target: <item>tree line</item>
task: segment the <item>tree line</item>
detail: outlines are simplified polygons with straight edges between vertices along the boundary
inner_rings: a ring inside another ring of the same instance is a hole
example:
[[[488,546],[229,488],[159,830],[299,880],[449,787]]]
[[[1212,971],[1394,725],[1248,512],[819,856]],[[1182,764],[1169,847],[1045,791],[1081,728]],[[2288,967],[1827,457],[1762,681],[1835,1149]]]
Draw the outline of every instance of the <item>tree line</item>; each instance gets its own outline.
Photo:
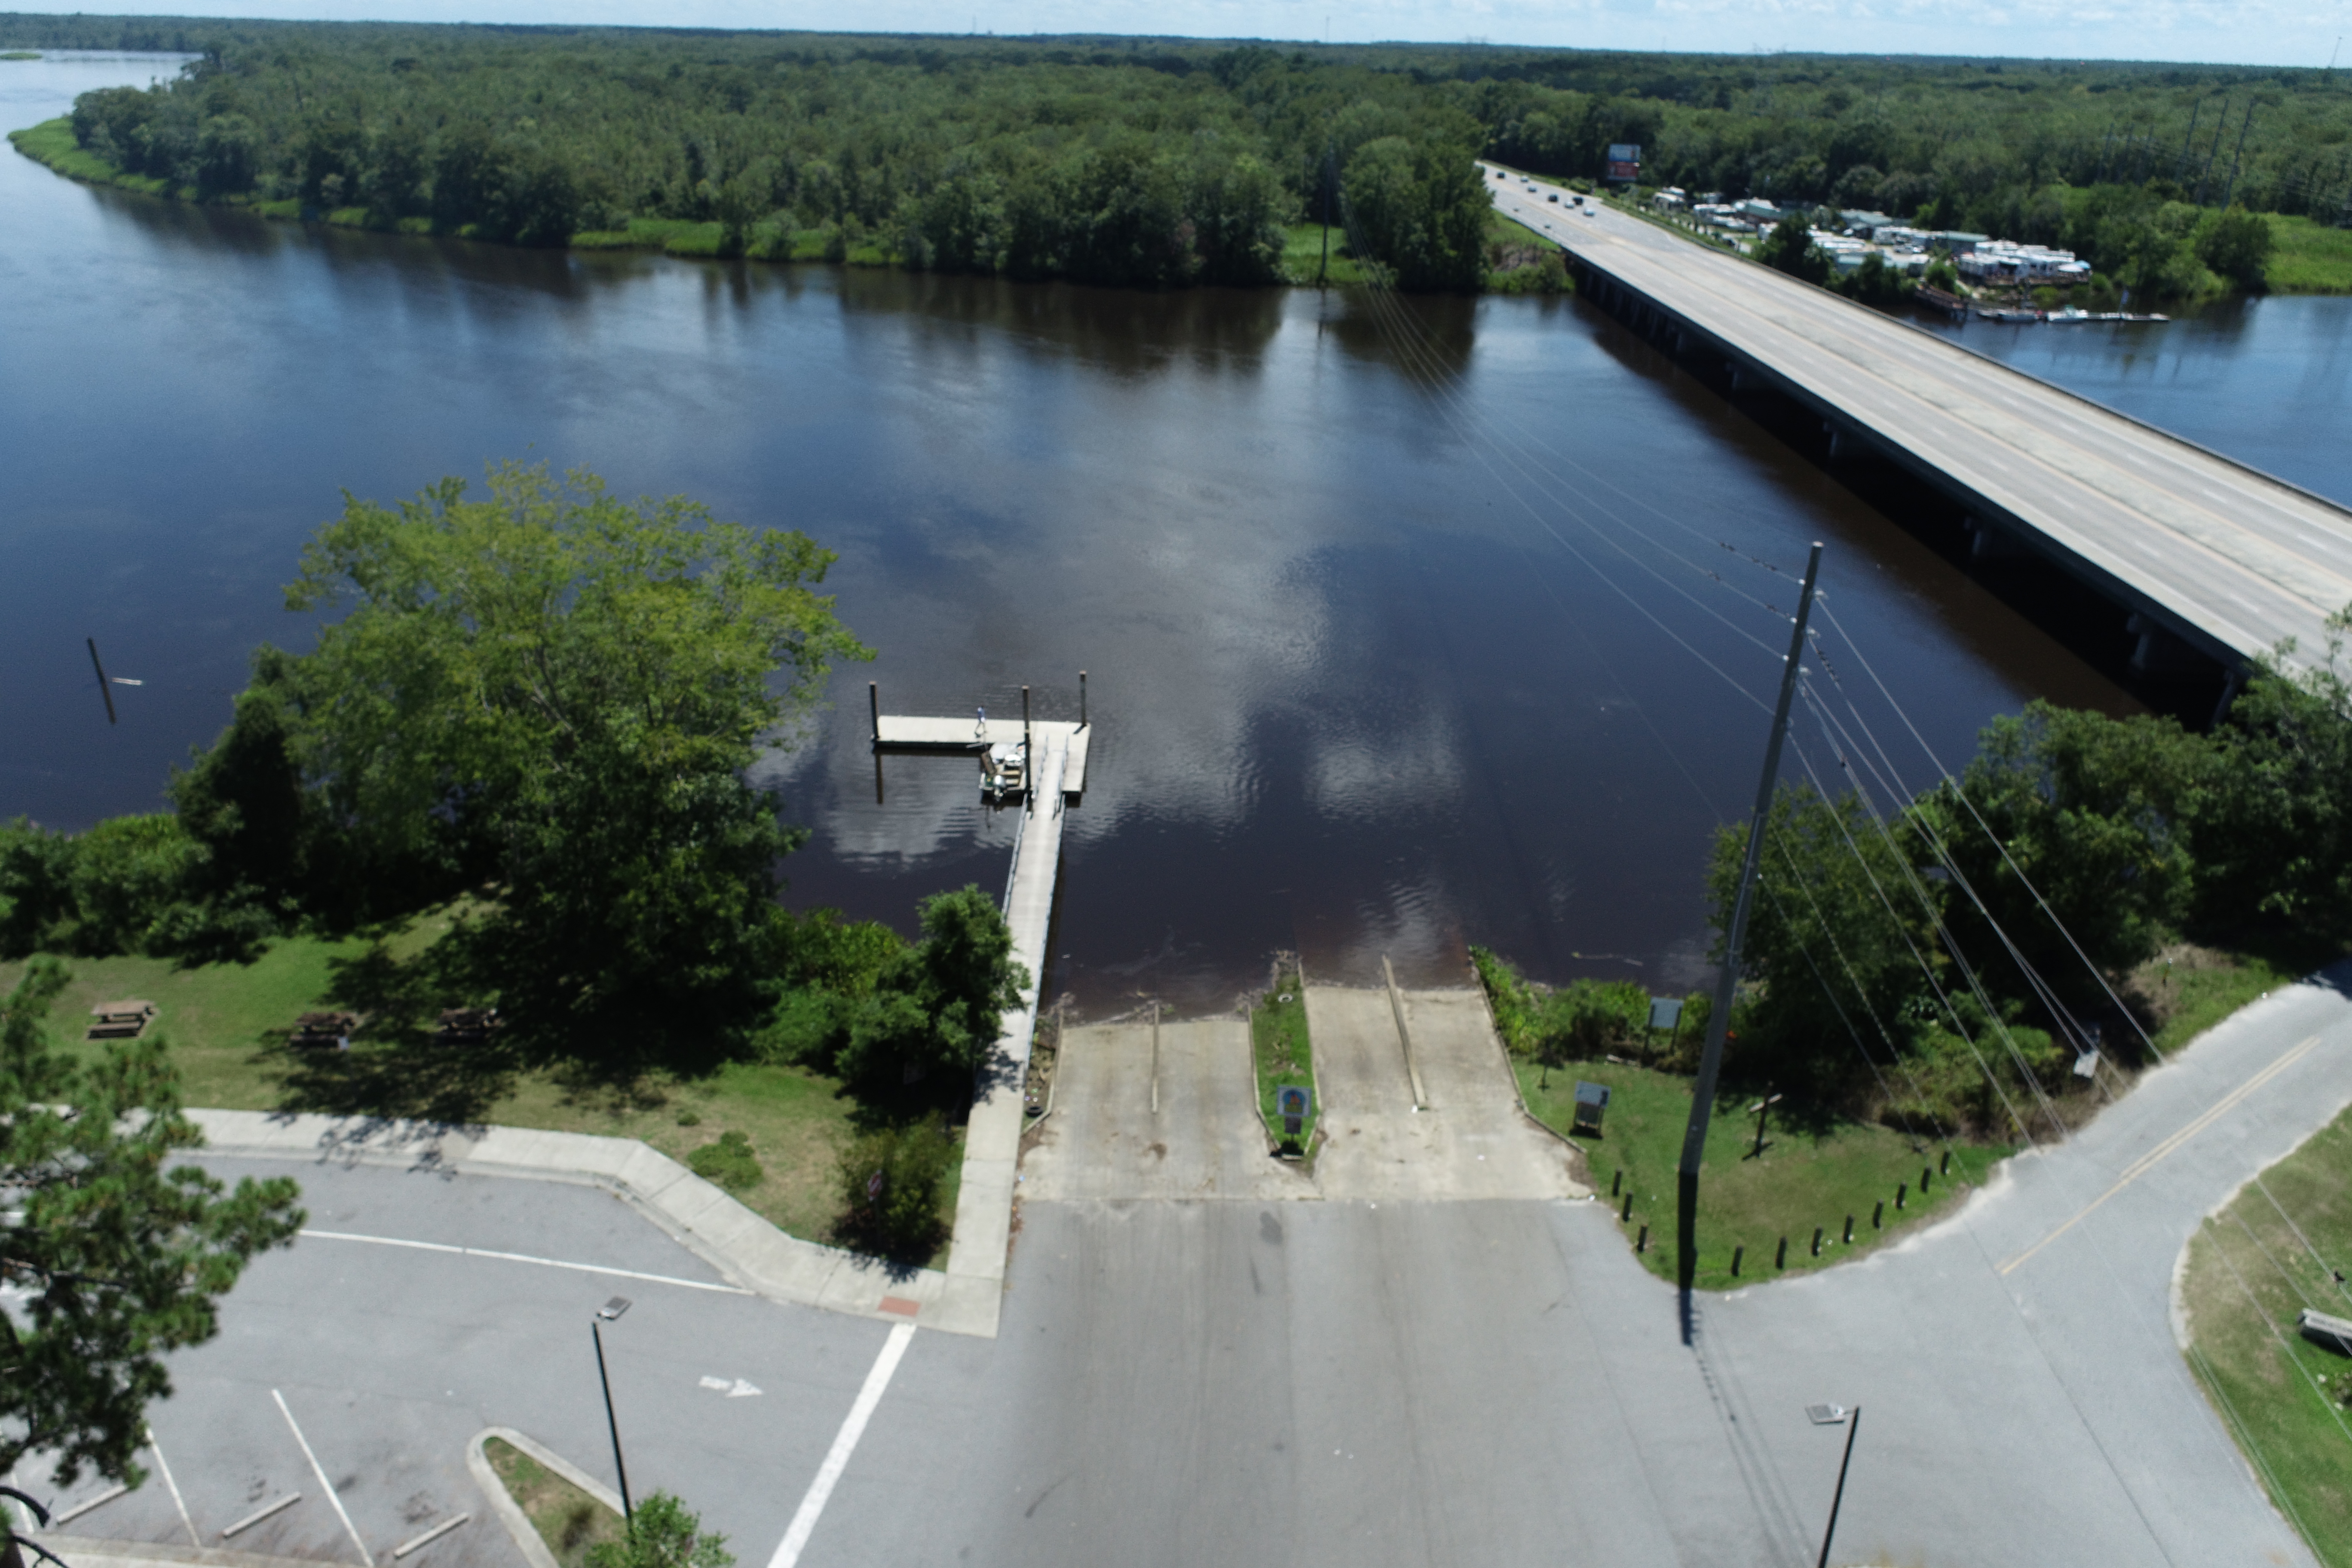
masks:
[[[1153,287],[1278,281],[1285,225],[1356,212],[1362,240],[1412,288],[1477,288],[1484,197],[1453,170],[1480,154],[1552,176],[1600,177],[1611,143],[1641,144],[1643,181],[1802,205],[1870,206],[1920,223],[2068,246],[2140,289],[2185,293],[2220,268],[2184,241],[2207,213],[2233,205],[2342,221],[2352,207],[2352,99],[2319,72],[2099,63],[1633,55],[1462,47],[1237,47],[1179,39],[836,37],[819,35],[18,16],[0,18],[0,41],[51,47],[178,47],[199,54],[179,77],[150,89],[104,89],[77,101],[73,134],[86,153],[201,200],[275,203],[522,244],[559,245],[646,219],[719,225],[725,251],[758,253],[763,235],[824,232],[836,255],[866,245],[906,266]]]

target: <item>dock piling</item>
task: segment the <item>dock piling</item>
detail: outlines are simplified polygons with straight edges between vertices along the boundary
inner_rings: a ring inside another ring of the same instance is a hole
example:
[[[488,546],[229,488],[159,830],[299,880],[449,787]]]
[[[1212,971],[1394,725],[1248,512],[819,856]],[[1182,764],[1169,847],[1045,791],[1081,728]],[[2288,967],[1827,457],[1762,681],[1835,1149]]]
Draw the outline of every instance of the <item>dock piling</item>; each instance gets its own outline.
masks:
[[[1079,722],[1082,729],[1087,722],[1087,670],[1081,669],[1078,673],[1080,690],[1080,699],[1081,713]]]
[[[878,682],[869,681],[869,704],[872,739],[878,744],[880,737],[878,694]]]

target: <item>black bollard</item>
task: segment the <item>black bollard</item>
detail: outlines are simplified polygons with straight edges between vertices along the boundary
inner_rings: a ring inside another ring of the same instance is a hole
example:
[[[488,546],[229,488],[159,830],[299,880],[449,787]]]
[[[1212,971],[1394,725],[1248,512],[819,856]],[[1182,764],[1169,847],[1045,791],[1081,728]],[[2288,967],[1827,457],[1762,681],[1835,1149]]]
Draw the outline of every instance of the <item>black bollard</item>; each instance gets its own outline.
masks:
[[[1645,1223],[1640,1228],[1637,1237],[1636,1248],[1637,1254],[1646,1253],[1649,1226]]]
[[[1923,1167],[1922,1175],[1920,1185],[1923,1196],[1930,1191],[1933,1173],[1928,1167]]]
[[[1882,1228],[1885,1205],[1883,1199],[1874,1203],[1872,1222],[1874,1229]]]
[[[1948,1173],[1951,1158],[1951,1152],[1948,1149],[1943,1152],[1939,1164],[1939,1173]]]
[[[1787,1247],[1787,1237],[1783,1235],[1779,1240],[1775,1258],[1775,1268],[1785,1268],[1785,1261]]]
[[[1853,1238],[1854,1224],[1854,1216],[1850,1214],[1845,1217],[1843,1232],[1842,1239],[1843,1244],[1851,1244]]]
[[[1811,1256],[1816,1257],[1820,1255],[1824,1233],[1822,1227],[1817,1226],[1813,1233],[1811,1252]]]
[[[1623,1204],[1621,1215],[1621,1222],[1630,1222],[1632,1194],[1625,1194],[1623,1200]]]
[[[1907,1184],[1899,1184],[1895,1201],[1895,1206],[1899,1212],[1906,1207]]]
[[[1734,1278],[1739,1277],[1744,1255],[1744,1247],[1736,1247],[1731,1263],[1730,1271]]]
[[[1615,1172],[1612,1177],[1612,1197],[1619,1196],[1622,1191],[1622,1168]]]

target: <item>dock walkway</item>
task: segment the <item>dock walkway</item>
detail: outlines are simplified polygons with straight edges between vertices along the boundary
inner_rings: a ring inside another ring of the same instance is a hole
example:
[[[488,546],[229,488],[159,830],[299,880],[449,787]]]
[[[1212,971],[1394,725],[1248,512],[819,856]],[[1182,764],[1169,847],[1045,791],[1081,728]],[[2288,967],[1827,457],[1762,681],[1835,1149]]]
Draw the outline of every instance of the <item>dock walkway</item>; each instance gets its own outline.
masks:
[[[985,1069],[967,1125],[964,1159],[941,1314],[961,1331],[993,1335],[998,1322],[1011,1236],[1011,1215],[1020,1142],[1025,1125],[1024,1090],[1047,950],[1069,778],[1072,726],[1032,725],[1038,751],[1034,788],[1025,800],[1004,911],[1013,936],[1013,954],[1027,974],[1019,1007],[1005,1016],[991,1065]]]

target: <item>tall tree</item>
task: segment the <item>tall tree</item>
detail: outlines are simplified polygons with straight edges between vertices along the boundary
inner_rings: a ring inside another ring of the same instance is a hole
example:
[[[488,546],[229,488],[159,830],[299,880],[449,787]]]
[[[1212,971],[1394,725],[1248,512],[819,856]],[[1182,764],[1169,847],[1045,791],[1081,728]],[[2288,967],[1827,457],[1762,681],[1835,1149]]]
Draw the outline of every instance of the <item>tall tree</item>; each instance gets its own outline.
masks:
[[[56,959],[36,958],[0,1005],[0,1182],[13,1211],[0,1225],[0,1279],[26,1294],[0,1311],[0,1474],[31,1456],[54,1463],[59,1481],[70,1485],[87,1468],[109,1479],[136,1485],[148,1404],[172,1392],[163,1357],[216,1333],[218,1303],[257,1252],[289,1243],[304,1220],[292,1180],[245,1178],[225,1195],[222,1183],[192,1165],[168,1165],[174,1153],[202,1146],[202,1132],[182,1113],[175,1075],[157,1037],[115,1044],[92,1066],[79,1067],[49,1043],[44,1021],[68,973]]]
[[[355,499],[315,537],[287,601],[294,610],[343,610],[312,653],[276,662],[285,745],[334,824],[373,859],[394,860],[456,839],[489,879],[487,901],[448,938],[452,982],[501,1000],[512,1041],[545,1055],[589,1056],[625,1065],[727,1047],[758,1023],[772,997],[786,935],[775,897],[779,863],[801,836],[777,822],[774,801],[746,778],[763,740],[813,706],[832,659],[870,658],[814,590],[834,558],[803,532],[721,522],[686,499],[624,503],[584,471],[558,483],[542,468],[496,467],[482,500],[451,479],[394,509]]]

